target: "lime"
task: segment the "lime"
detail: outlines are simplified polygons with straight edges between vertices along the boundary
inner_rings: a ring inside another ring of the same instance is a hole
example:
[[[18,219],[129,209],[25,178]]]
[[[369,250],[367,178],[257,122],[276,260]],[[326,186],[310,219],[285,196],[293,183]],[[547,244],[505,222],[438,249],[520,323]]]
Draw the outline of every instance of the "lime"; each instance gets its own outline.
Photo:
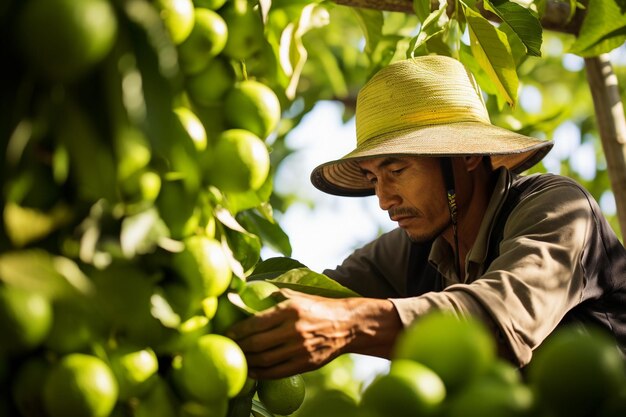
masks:
[[[229,301],[225,294],[217,298],[218,300],[216,311],[212,321],[214,332],[224,335],[228,329],[235,323],[247,317],[247,315]]]
[[[368,410],[375,416],[431,415],[443,401],[446,395],[444,383],[436,373],[422,364],[406,359],[397,359],[392,361],[389,373],[378,376],[371,384],[367,386],[362,395],[361,408]]]
[[[393,359],[410,359],[423,364],[437,373],[443,380],[447,391],[451,393],[459,389],[473,379],[485,372],[495,358],[495,343],[482,323],[468,318],[463,321],[448,313],[437,311],[424,316],[407,329],[398,337],[393,355]]]
[[[212,296],[219,296],[228,288],[232,275],[228,259],[219,241],[212,238],[201,236],[192,236],[184,240],[185,247],[184,251],[174,254],[172,262],[175,270],[183,277],[192,290],[197,290],[202,298]]]
[[[365,416],[357,402],[353,397],[338,389],[323,389],[317,392],[311,397],[306,399],[298,412],[298,417],[344,417],[348,416],[353,417]]]
[[[125,345],[117,348],[109,353],[109,360],[111,369],[116,378],[119,389],[119,400],[127,400],[133,397],[139,397],[146,393],[151,388],[155,381],[158,368],[158,363],[156,355],[152,349],[148,347],[144,348],[138,348],[129,345]]]
[[[73,353],[64,357],[52,367],[43,385],[43,395],[45,408],[49,417],[107,417],[113,409],[117,401],[118,387],[114,375],[105,362],[94,356],[78,353]]]
[[[226,398],[222,400],[210,404],[206,404],[192,401],[187,401],[180,405],[178,416],[176,417],[240,417],[241,416],[234,415],[229,412],[229,402]],[[251,417],[250,412],[244,417]]]
[[[98,319],[94,315],[81,301],[73,300],[59,300],[54,302],[53,307],[53,323],[44,343],[47,348],[57,353],[64,354],[83,350],[92,342],[97,340],[100,336],[98,333],[99,327]]]
[[[116,38],[118,25],[116,15],[109,0],[33,0],[24,3],[24,7],[18,17],[18,41],[26,58],[35,69],[51,79],[65,81],[70,81],[80,76],[102,60],[111,50]]]
[[[39,293],[27,291],[21,288],[8,285],[0,285],[0,331],[3,341],[0,347],[0,353],[18,353],[35,348],[43,342],[52,325],[53,317],[52,307],[48,299]]]
[[[179,132],[183,132],[184,135],[193,142],[197,151],[202,152],[207,146],[207,135],[204,126],[200,120],[189,108],[183,107],[178,107],[174,109],[174,111],[180,123]]]
[[[179,406],[179,402],[175,394],[167,381],[157,374],[151,389],[136,401],[132,415],[134,417],[167,417],[178,416],[176,411]]]
[[[596,329],[584,333],[575,327],[567,327],[556,331],[537,349],[531,362],[528,366],[528,382],[537,397],[538,405],[556,417],[565,416],[571,417],[593,415],[600,405],[609,399],[617,397],[621,389],[626,383],[623,360],[612,338]]]
[[[190,34],[194,25],[194,5],[192,0],[155,0],[155,4],[159,10],[160,16],[164,23],[165,27],[170,35],[173,43],[177,45],[185,41]]]
[[[190,98],[195,104],[206,107],[218,103],[233,86],[235,82],[235,73],[233,68],[230,63],[225,60],[218,57],[208,63],[207,67],[198,73],[190,76],[185,79],[186,89]]]
[[[214,10],[218,10],[219,9],[225,4],[227,0],[193,0],[195,7],[202,7]]]
[[[195,8],[195,20],[193,28],[187,39],[178,46],[179,61],[182,71],[186,74],[192,74],[200,72],[206,67],[210,60],[222,52],[228,38],[228,28],[222,17],[215,12],[205,8]]]
[[[180,386],[181,391],[189,398],[204,403],[211,403],[220,401],[226,398],[232,398],[240,392],[246,382],[247,374],[247,364],[244,354],[234,341],[226,337],[215,334],[209,334],[200,337],[193,346],[182,352],[180,368],[175,380]]]
[[[227,41],[224,48],[223,53],[231,58],[238,60],[243,60],[254,54],[261,49],[264,41],[264,26],[261,18],[260,11],[256,10],[249,4],[247,0],[236,0],[230,2],[220,9],[220,13],[229,29],[229,33]]]
[[[271,296],[280,290],[275,284],[270,282],[261,280],[256,280],[247,282],[244,287],[240,290],[239,294],[244,304],[256,311],[261,311],[271,307],[277,304],[277,300]]]
[[[259,380],[257,384],[257,393],[260,400],[270,412],[281,415],[288,415],[293,413],[300,408],[304,400],[305,394],[305,383],[303,377],[299,374],[283,378],[267,380]]]
[[[168,227],[172,238],[177,239],[182,239],[194,233],[200,224],[200,214],[197,203],[198,197],[198,193],[187,188],[184,181],[175,179],[169,180],[169,179],[162,182],[160,191],[156,203],[160,215]]]
[[[217,143],[213,148],[211,164],[207,169],[208,182],[227,192],[241,192],[259,189],[268,177],[270,168],[270,162],[269,153],[264,142],[251,132],[241,129],[230,129],[221,133],[217,139]]]
[[[534,407],[534,397],[529,387],[521,384],[502,384],[490,378],[478,378],[465,387],[447,402],[445,417],[452,417],[531,417],[536,415]]]
[[[12,382],[12,394],[13,400],[17,408],[23,417],[38,417],[46,414],[45,413],[43,398],[42,381],[44,381],[51,366],[43,356],[36,356],[25,361],[20,365]]]
[[[237,83],[228,93],[225,99],[225,110],[226,120],[230,127],[245,129],[250,131],[262,139],[267,138],[271,132],[275,130],[280,120],[281,114],[281,110],[280,103],[276,95],[271,88],[257,81],[251,80],[248,80]]]

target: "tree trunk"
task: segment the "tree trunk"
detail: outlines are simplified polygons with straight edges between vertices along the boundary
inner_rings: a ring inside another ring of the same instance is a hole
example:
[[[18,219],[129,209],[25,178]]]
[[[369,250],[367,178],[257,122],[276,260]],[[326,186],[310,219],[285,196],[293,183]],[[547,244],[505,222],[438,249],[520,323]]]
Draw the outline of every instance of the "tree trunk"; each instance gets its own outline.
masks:
[[[607,55],[603,55],[585,59],[588,82],[593,99],[598,128],[607,164],[607,168],[616,202],[617,211],[622,237],[626,239],[626,122],[617,79]]]

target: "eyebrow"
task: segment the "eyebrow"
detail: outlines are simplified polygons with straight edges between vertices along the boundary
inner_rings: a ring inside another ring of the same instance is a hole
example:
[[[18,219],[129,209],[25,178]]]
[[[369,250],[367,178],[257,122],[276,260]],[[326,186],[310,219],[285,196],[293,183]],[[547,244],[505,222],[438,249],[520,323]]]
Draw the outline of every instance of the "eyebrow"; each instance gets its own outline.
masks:
[[[404,160],[404,158],[399,157],[395,157],[391,156],[393,157],[386,157],[376,165],[376,168],[380,169],[390,165],[394,163],[399,162]],[[372,173],[370,170],[363,168],[359,165],[360,170],[363,175],[367,175],[368,173]]]

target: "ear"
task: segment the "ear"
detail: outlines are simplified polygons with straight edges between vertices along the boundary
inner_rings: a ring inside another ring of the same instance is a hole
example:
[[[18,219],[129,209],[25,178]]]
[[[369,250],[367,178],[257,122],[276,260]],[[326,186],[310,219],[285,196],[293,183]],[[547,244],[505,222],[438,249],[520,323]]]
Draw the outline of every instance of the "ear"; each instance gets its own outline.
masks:
[[[482,155],[467,155],[462,158],[464,164],[467,171],[470,172],[474,170],[478,167],[482,165],[484,156]]]

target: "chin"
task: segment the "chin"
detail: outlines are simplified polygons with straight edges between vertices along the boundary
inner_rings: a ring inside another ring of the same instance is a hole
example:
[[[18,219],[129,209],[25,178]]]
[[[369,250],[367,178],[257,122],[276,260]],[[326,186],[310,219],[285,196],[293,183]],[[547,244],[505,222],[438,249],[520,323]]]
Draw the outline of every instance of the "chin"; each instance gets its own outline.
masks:
[[[447,226],[447,224],[436,229],[426,230],[414,230],[406,229],[404,230],[410,240],[415,243],[423,243],[430,242],[443,233],[443,232]]]

